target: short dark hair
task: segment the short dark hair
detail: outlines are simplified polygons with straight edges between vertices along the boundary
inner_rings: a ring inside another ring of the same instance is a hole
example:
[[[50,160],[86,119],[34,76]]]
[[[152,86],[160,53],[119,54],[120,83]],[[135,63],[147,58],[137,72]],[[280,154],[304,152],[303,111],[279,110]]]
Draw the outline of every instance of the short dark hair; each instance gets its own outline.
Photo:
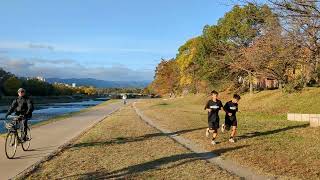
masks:
[[[239,100],[241,99],[240,95],[236,94],[235,95],[234,93],[233,98]]]
[[[212,92],[211,90],[211,95],[215,94],[216,95],[220,94],[216,91],[214,89]]]

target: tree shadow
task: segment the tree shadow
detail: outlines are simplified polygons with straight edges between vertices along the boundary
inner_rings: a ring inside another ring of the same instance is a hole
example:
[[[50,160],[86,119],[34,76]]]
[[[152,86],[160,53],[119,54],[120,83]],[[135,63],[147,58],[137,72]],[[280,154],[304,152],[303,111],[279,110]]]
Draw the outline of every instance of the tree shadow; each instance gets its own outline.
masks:
[[[262,136],[266,136],[268,135],[275,134],[286,131],[293,129],[305,128],[309,126],[309,124],[302,124],[304,125],[288,126],[284,128],[281,128],[268,131],[260,132],[257,131],[255,132],[246,133],[246,134],[238,136],[238,138],[243,139],[248,139],[257,137]]]
[[[74,175],[61,178],[60,179],[72,178],[91,179],[109,179],[113,178],[118,179],[126,179],[127,176],[152,170],[158,170],[163,168],[168,169],[177,167],[187,163],[193,162],[199,160],[207,160],[218,157],[221,154],[231,151],[243,148],[249,145],[245,145],[241,146],[219,149],[211,152],[197,153],[193,153],[195,152],[190,153],[178,154],[166,157],[161,158],[147,162],[139,164],[134,165],[117,170],[110,172],[104,169],[98,171],[81,174]],[[169,165],[171,166],[164,166]]]
[[[134,137],[119,137],[109,140],[110,141],[95,142],[81,143],[75,144],[69,147],[69,149],[72,148],[90,147],[95,146],[101,146],[115,144],[122,144],[126,143],[143,141],[154,138],[158,137],[171,136],[176,136],[190,132],[204,129],[207,127],[200,127],[202,128],[198,128],[183,130],[178,131],[174,132],[168,133],[157,132],[159,133],[146,134],[142,136]]]

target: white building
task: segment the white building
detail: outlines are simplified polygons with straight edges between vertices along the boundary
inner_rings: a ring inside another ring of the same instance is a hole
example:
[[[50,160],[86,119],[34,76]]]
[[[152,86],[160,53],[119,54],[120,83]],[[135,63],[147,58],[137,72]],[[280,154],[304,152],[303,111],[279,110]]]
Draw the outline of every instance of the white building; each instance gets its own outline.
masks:
[[[46,79],[45,78],[41,76],[36,76],[38,77],[28,77],[27,80],[32,80],[33,79],[38,80],[44,82],[46,82]]]
[[[75,88],[76,87],[76,83],[72,83],[72,87]]]

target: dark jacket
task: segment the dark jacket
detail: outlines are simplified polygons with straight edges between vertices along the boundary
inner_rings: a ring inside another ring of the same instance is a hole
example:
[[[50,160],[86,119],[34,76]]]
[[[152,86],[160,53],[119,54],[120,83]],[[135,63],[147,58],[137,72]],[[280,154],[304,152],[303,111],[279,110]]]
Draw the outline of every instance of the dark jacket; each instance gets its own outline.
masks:
[[[8,116],[14,112],[17,114],[15,115],[23,115],[27,118],[31,118],[32,117],[32,113],[34,109],[34,106],[32,100],[28,97],[26,96],[22,97],[18,96],[12,103],[12,104],[9,109],[7,113]]]

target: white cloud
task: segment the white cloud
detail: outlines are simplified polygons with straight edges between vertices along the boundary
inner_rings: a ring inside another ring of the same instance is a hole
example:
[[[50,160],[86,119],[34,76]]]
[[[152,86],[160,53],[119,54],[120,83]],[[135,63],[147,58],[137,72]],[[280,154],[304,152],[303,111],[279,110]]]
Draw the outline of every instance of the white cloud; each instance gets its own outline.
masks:
[[[38,42],[17,42],[11,41],[9,42],[0,42],[0,51],[3,50],[44,50],[60,52],[82,53],[135,53],[142,53],[163,54],[170,54],[170,50],[163,50],[148,48],[125,48],[95,47],[85,47],[67,44],[57,44]]]
[[[151,80],[153,76],[153,70],[134,70],[122,65],[115,65],[111,67],[87,67],[73,60],[56,60],[34,59],[17,59],[5,57],[0,57],[0,66],[6,70],[19,76],[23,76],[27,77],[38,76],[62,78],[92,78],[104,80],[125,81]]]
[[[44,43],[38,43],[22,42],[0,42],[0,49],[21,49],[25,50],[32,49],[44,49],[52,51],[54,50],[54,47],[52,45],[48,45]]]

